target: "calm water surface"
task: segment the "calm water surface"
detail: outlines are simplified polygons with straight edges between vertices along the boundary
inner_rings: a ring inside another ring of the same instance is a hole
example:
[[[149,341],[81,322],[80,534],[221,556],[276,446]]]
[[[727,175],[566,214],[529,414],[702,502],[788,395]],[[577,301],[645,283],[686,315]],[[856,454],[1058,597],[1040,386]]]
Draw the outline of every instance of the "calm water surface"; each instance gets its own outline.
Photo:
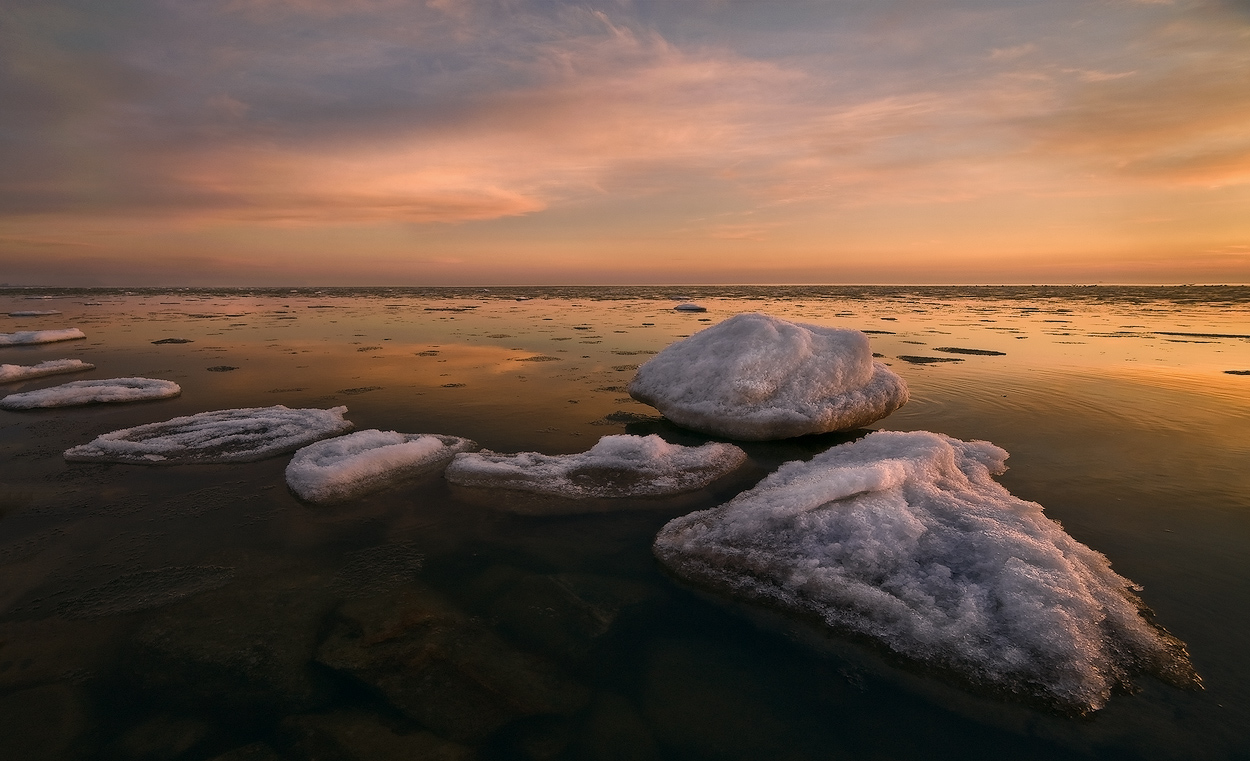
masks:
[[[40,759],[579,759],[1250,758],[1250,374],[1250,332],[1250,288],[765,288],[761,287],[147,291],[0,290],[0,312],[56,308],[62,315],[2,319],[2,332],[79,326],[87,340],[0,350],[3,364],[81,357],[97,370],[3,386],[5,394],[91,378],[146,376],[177,381],[183,396],[151,403],[0,414],[0,757]],[[64,463],[60,452],[111,430],[224,407],[346,407],[356,427],[466,436],[496,451],[579,452],[607,433],[655,433],[687,445],[708,439],[672,426],[624,392],[636,366],[675,340],[743,311],[868,331],[875,349],[911,386],[913,401],[874,428],[935,431],[994,442],[1012,453],[1004,486],[1033,501],[1136,583],[1162,625],[1186,642],[1207,689],[1190,693],[1149,681],[1090,718],[1068,718],[960,691],[942,681],[769,613],[704,594],[668,578],[651,557],[650,541],[667,519],[723,502],[788,460],[808,458],[861,432],[748,445],[749,467],[704,491],[667,500],[599,502],[583,515],[576,504],[452,487],[436,475],[343,505],[312,507],[295,500],[282,479],[287,456],[250,464],[156,468]],[[699,301],[707,313],[674,313],[675,299]],[[1000,355],[944,354],[947,347],[1004,352]]]

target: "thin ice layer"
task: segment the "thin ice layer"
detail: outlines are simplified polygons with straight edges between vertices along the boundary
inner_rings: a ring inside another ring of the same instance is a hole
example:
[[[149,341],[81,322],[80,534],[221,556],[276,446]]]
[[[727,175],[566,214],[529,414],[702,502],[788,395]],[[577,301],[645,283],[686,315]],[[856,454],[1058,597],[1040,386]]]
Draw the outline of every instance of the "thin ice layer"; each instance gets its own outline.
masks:
[[[746,313],[734,317],[669,346],[639,368],[628,389],[631,396],[660,410],[670,420],[689,429],[744,440],[768,440],[857,428],[886,416],[909,400],[906,384],[884,365],[873,360],[867,336],[859,331],[793,323],[761,314]]]
[[[0,333],[0,346],[39,344],[86,338],[85,334],[77,328],[31,331],[20,331],[12,333]]]
[[[602,437],[596,445],[584,453],[554,456],[528,452],[509,455],[490,452],[457,455],[444,474],[451,483],[467,486],[513,489],[570,498],[599,498],[664,496],[697,490],[741,466],[746,460],[746,453],[731,444],[709,443],[695,448],[671,444],[653,434],[648,436],[614,435]]]
[[[816,616],[837,631],[865,635],[900,655],[957,672],[972,683],[1043,699],[1066,710],[1085,712],[1102,707],[1116,686],[1128,686],[1134,673],[1151,673],[1177,684],[1200,684],[1181,642],[1150,622],[1132,583],[1112,571],[1107,558],[1074,540],[1044,514],[1041,505],[1016,498],[989,476],[1004,472],[1007,452],[987,442],[965,442],[930,432],[879,432],[829,450],[806,463],[789,462],[752,489],[720,507],[677,518],[661,529],[653,548],[658,558],[679,576],[729,594],[775,605],[790,612]]]
[[[0,383],[8,383],[60,374],[84,371],[94,369],[94,365],[75,359],[61,359],[42,362],[35,365],[27,366],[11,364],[0,364]]]
[[[0,409],[17,410],[64,407],[103,403],[121,403],[177,397],[182,391],[178,384],[167,380],[132,377],[69,382],[48,388],[13,394],[0,398]]]
[[[13,317],[24,317],[47,316],[63,314],[58,310],[23,310],[19,311],[8,312],[8,316]]]
[[[286,470],[286,482],[301,499],[312,502],[322,502],[344,500],[386,487],[410,477],[435,470],[450,461],[455,454],[477,449],[477,445],[468,439],[432,434],[409,434],[371,429],[314,443],[298,450]]]
[[[101,435],[91,442],[67,450],[63,456],[70,461],[96,461],[154,465],[202,463],[249,462],[293,451],[314,441],[348,432],[353,425],[342,417],[348,408],[341,406],[330,409],[290,409],[281,405],[269,407],[211,411],[116,431]]]

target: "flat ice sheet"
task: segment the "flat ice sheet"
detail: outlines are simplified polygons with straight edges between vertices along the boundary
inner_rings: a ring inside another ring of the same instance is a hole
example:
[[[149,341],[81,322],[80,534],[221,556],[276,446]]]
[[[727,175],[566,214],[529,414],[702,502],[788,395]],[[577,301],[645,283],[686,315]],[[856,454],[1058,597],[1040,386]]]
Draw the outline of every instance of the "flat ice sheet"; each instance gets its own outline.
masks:
[[[310,502],[340,501],[384,488],[410,477],[435,470],[447,464],[455,454],[478,449],[476,443],[463,438],[433,434],[409,434],[371,429],[313,443],[296,452],[285,472],[287,484],[300,498]]]
[[[16,311],[8,313],[9,316],[14,317],[23,317],[48,316],[62,314],[62,312],[58,310],[25,310],[21,311]]]
[[[1151,673],[1180,686],[1200,683],[1181,642],[1151,623],[1132,583],[1112,571],[1107,558],[1074,540],[1044,514],[1041,505],[1016,498],[990,477],[1005,470],[1006,451],[986,442],[965,442],[932,432],[877,432],[853,443],[836,446],[808,462],[789,462],[752,489],[720,507],[677,518],[663,527],[654,544],[655,555],[678,576],[717,590],[818,619],[839,632],[865,636],[906,658],[955,671],[974,684],[1043,700],[1067,711],[1086,712],[1102,707],[1116,686],[1129,686],[1135,673]]]
[[[39,378],[53,375],[85,371],[94,369],[95,365],[75,359],[51,360],[28,366],[11,364],[0,364],[0,383],[8,383]]]
[[[0,398],[0,409],[15,410],[63,407],[102,403],[121,403],[177,397],[182,392],[179,384],[166,380],[132,377],[69,382],[48,388],[13,394]]]
[[[86,338],[85,334],[77,328],[31,331],[20,331],[12,333],[0,333],[0,346],[25,345],[39,344]]]
[[[695,448],[671,444],[653,434],[648,436],[618,435],[603,436],[588,452],[567,455],[547,455],[531,452],[504,454],[489,452],[458,454],[445,472],[446,479],[457,485],[520,490],[569,498],[599,498],[664,496],[697,490],[741,466],[746,460],[746,453],[731,444],[709,443]]]
[[[202,413],[116,431],[101,435],[91,442],[66,450],[63,457],[70,461],[95,461],[155,465],[202,463],[249,462],[293,451],[317,440],[346,433],[353,425],[342,417],[348,408],[343,406],[327,409],[291,409],[281,405],[271,407],[222,410]]]
[[[873,359],[867,336],[858,331],[794,323],[760,314],[743,313],[669,346],[639,368],[628,388],[631,397],[657,408],[666,417],[685,428],[742,440],[771,440],[861,427],[886,416],[908,401],[908,389],[900,377]]]

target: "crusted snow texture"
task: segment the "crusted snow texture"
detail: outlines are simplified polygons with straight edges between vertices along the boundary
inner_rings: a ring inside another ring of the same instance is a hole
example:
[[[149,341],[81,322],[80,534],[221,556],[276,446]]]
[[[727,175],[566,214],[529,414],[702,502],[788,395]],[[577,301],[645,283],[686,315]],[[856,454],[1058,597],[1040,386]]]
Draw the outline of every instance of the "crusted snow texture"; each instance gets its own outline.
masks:
[[[746,453],[731,444],[713,443],[692,447],[671,444],[654,434],[646,436],[620,435],[605,436],[585,453],[553,456],[529,452],[508,455],[490,452],[457,455],[444,473],[448,480],[458,485],[521,490],[569,498],[599,498],[664,496],[697,490],[741,466],[746,460]]]
[[[793,323],[761,314],[745,312],[669,346],[639,368],[628,388],[631,397],[657,408],[671,421],[690,429],[742,440],[771,440],[861,427],[886,416],[908,401],[906,383],[881,363],[874,362],[867,336],[859,331]]]
[[[475,442],[463,438],[433,434],[408,434],[370,429],[314,443],[297,451],[285,471],[287,484],[300,498],[310,502],[324,502],[344,500],[383,488],[410,477],[435,470],[449,462],[456,453],[478,449]]]
[[[1107,559],[1071,537],[1036,504],[1016,498],[990,477],[1005,470],[1006,451],[986,442],[965,442],[932,432],[879,432],[829,450],[808,462],[789,462],[752,489],[722,506],[675,519],[662,528],[654,544],[655,555],[677,575],[724,592],[821,619],[838,632],[867,636],[897,654],[959,673],[970,683],[1043,701],[1068,712],[1083,713],[1103,707],[1116,686],[1130,686],[1131,675],[1146,671],[1182,687],[1201,684],[1180,641],[1152,623],[1131,582],[1113,572]]]
[[[35,365],[27,366],[11,364],[0,364],[0,383],[7,383],[38,378],[53,375],[91,370],[96,367],[92,364],[86,363],[76,359],[61,359],[42,362]]]
[[[181,392],[179,384],[166,380],[133,377],[69,382],[48,388],[13,394],[0,398],[0,409],[19,410],[75,406],[100,403],[120,403],[170,398],[178,396]]]
[[[348,408],[341,406],[330,409],[290,409],[281,405],[269,407],[212,411],[106,433],[87,443],[65,451],[64,458],[70,461],[97,461],[155,465],[201,463],[249,462],[293,451],[316,440],[342,434],[352,429],[352,424],[342,417]]]
[[[85,335],[82,331],[76,328],[32,331],[20,331],[12,333],[0,333],[0,346],[41,344],[76,339],[85,339]]]

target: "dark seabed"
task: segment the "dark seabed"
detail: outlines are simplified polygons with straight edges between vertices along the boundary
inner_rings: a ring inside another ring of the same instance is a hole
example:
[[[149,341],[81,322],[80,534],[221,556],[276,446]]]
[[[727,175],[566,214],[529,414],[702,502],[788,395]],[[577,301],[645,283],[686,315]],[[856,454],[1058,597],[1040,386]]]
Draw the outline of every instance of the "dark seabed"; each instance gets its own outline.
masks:
[[[28,365],[68,357],[96,364],[94,371],[3,385],[4,395],[78,380],[141,376],[176,381],[184,392],[173,400],[0,414],[0,759],[980,759],[1250,759],[1250,375],[1250,311],[1250,288],[839,288],[825,287],[553,288],[506,289],[0,290],[0,311],[61,310],[59,315],[3,318],[2,332],[78,327],[86,340],[0,349],[0,363]],[[746,469],[699,492],[669,499],[597,501],[591,514],[504,493],[450,486],[438,474],[344,504],[314,507],[297,501],[284,484],[287,455],[247,464],[157,467],[64,462],[62,451],[108,431],[208,410],[275,405],[346,408],[357,428],[452,434],[497,451],[579,452],[607,433],[657,433],[678,444],[708,439],[673,426],[624,391],[635,367],[676,339],[744,311],[870,332],[873,347],[910,385],[913,400],[874,428],[933,431],[996,443],[1012,454],[1002,484],[1045,512],[1137,584],[1159,623],[1185,642],[1207,689],[1189,692],[1148,680],[1090,717],[1074,718],[963,691],[945,680],[773,614],[685,587],[658,567],[649,545],[669,519],[724,502],[788,460],[805,459],[865,432],[742,445],[751,457]],[[706,305],[706,313],[673,311],[684,300]]]

